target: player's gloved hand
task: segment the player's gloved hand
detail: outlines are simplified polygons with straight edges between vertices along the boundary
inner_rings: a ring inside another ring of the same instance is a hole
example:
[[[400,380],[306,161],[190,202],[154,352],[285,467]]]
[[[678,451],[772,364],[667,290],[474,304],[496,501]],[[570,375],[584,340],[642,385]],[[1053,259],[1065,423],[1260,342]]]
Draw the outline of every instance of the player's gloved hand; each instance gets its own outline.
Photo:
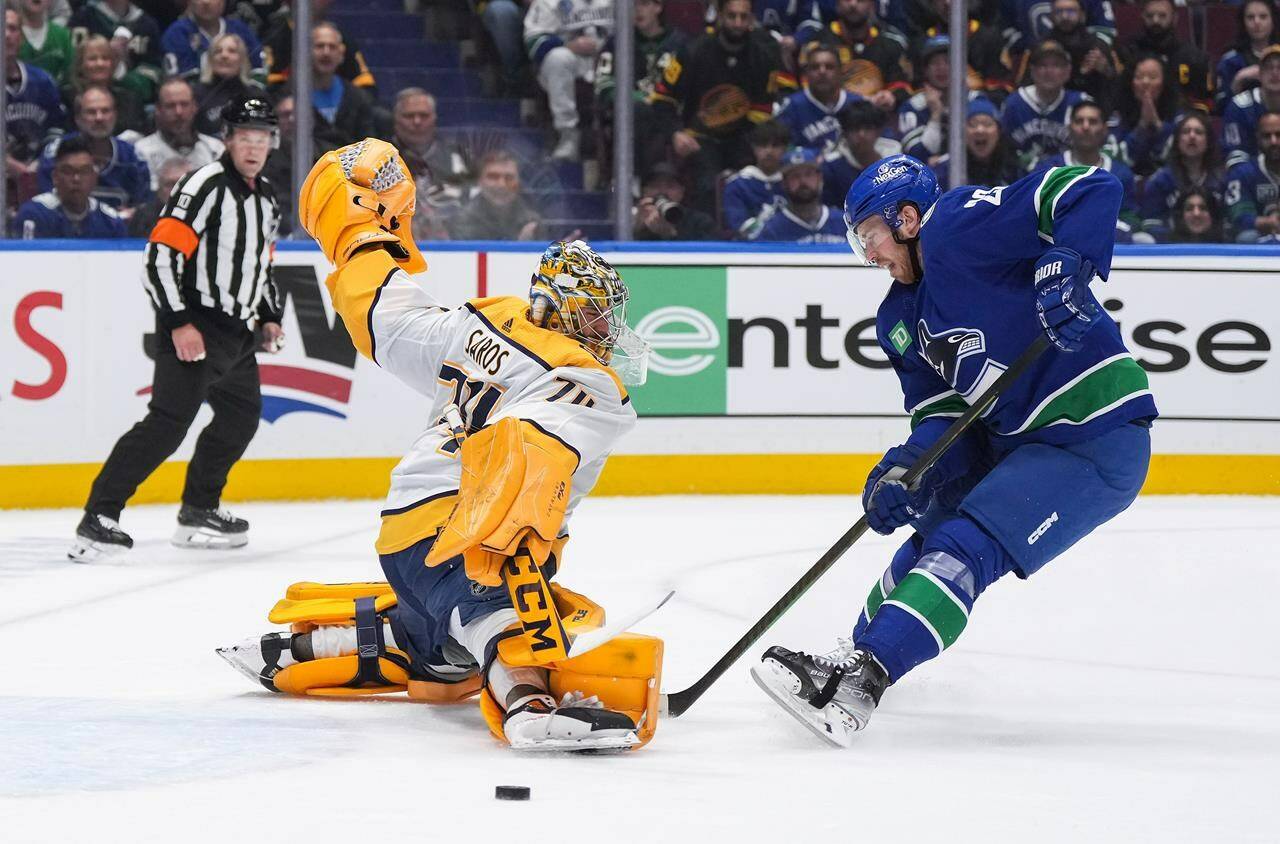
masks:
[[[911,487],[907,487],[901,480],[907,471],[923,453],[923,449],[908,443],[890,449],[869,475],[863,493],[863,505],[869,526],[878,534],[889,535],[897,528],[921,516],[932,490],[924,488],[919,479]]]
[[[1095,269],[1091,262],[1074,250],[1064,247],[1056,247],[1044,253],[1036,263],[1034,276],[1036,308],[1040,322],[1049,339],[1060,349],[1070,352],[1079,349],[1087,332],[1096,325],[1099,308],[1089,286],[1095,275]]]

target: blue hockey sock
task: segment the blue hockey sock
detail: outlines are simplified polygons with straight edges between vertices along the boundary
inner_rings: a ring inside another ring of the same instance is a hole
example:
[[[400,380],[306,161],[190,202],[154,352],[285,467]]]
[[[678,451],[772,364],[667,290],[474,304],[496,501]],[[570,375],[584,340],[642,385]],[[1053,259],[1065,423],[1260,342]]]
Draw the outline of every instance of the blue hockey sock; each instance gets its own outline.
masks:
[[[858,647],[874,655],[895,682],[914,667],[936,656],[957,640],[967,624],[969,614],[977,597],[989,584],[1012,568],[1013,560],[998,543],[970,520],[958,517],[946,521],[936,528],[923,543],[918,559],[885,597],[860,635],[854,635]]]

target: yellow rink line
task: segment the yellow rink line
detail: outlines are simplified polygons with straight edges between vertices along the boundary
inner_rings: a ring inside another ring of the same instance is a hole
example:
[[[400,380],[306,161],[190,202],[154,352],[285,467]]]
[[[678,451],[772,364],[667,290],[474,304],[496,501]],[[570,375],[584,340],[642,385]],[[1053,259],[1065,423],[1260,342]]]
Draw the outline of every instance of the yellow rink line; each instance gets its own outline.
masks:
[[[609,461],[595,492],[600,495],[719,494],[850,494],[861,489],[862,482],[879,455],[783,455],[616,455]],[[233,469],[224,498],[229,501],[355,498],[383,498],[395,458],[356,458],[344,459],[247,460]],[[1280,494],[1280,455],[1192,455],[1155,455],[1143,494]],[[23,466],[0,466],[0,508],[74,507],[83,505],[99,464],[59,464]],[[180,497],[186,462],[165,463],[140,489],[130,503],[176,502]]]

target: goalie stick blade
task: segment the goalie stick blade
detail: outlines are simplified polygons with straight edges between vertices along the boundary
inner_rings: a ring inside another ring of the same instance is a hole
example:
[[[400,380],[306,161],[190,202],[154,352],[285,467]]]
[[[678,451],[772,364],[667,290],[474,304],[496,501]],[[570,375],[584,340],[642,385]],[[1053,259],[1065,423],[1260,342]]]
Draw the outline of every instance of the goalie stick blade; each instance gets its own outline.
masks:
[[[579,656],[601,646],[639,623],[654,613],[667,603],[675,594],[673,589],[652,605],[647,605],[644,609],[636,611],[625,617],[622,622],[615,624],[607,624],[600,628],[583,633],[575,638],[569,650],[569,658]]]

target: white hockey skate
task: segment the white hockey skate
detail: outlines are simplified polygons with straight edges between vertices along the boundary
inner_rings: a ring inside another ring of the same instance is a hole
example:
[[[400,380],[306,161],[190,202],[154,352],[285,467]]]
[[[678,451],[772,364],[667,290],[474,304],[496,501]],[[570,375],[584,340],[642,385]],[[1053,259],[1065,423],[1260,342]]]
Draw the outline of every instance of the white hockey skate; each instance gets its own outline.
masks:
[[[216,649],[216,653],[258,687],[279,692],[272,679],[281,669],[295,663],[290,648],[292,635],[287,633],[272,633],[250,638],[229,646]]]
[[[579,691],[566,694],[557,707],[553,697],[543,694],[533,695],[518,702],[505,717],[503,731],[513,750],[526,752],[551,751],[569,752],[625,750],[640,744],[636,726],[627,715],[606,709],[596,697],[584,697]]]
[[[810,655],[776,646],[769,648],[761,658],[761,663],[751,669],[752,677],[761,688],[785,710],[821,738],[840,747],[850,747],[855,733],[866,726],[884,690],[889,684],[887,675],[876,660],[868,654],[855,648],[850,640],[840,639],[832,652],[824,655]]]
[[[247,544],[249,523],[245,520],[234,516],[222,507],[208,510],[191,507],[184,504],[178,514],[178,525],[171,541],[175,546],[188,548],[225,549],[241,547]]]

